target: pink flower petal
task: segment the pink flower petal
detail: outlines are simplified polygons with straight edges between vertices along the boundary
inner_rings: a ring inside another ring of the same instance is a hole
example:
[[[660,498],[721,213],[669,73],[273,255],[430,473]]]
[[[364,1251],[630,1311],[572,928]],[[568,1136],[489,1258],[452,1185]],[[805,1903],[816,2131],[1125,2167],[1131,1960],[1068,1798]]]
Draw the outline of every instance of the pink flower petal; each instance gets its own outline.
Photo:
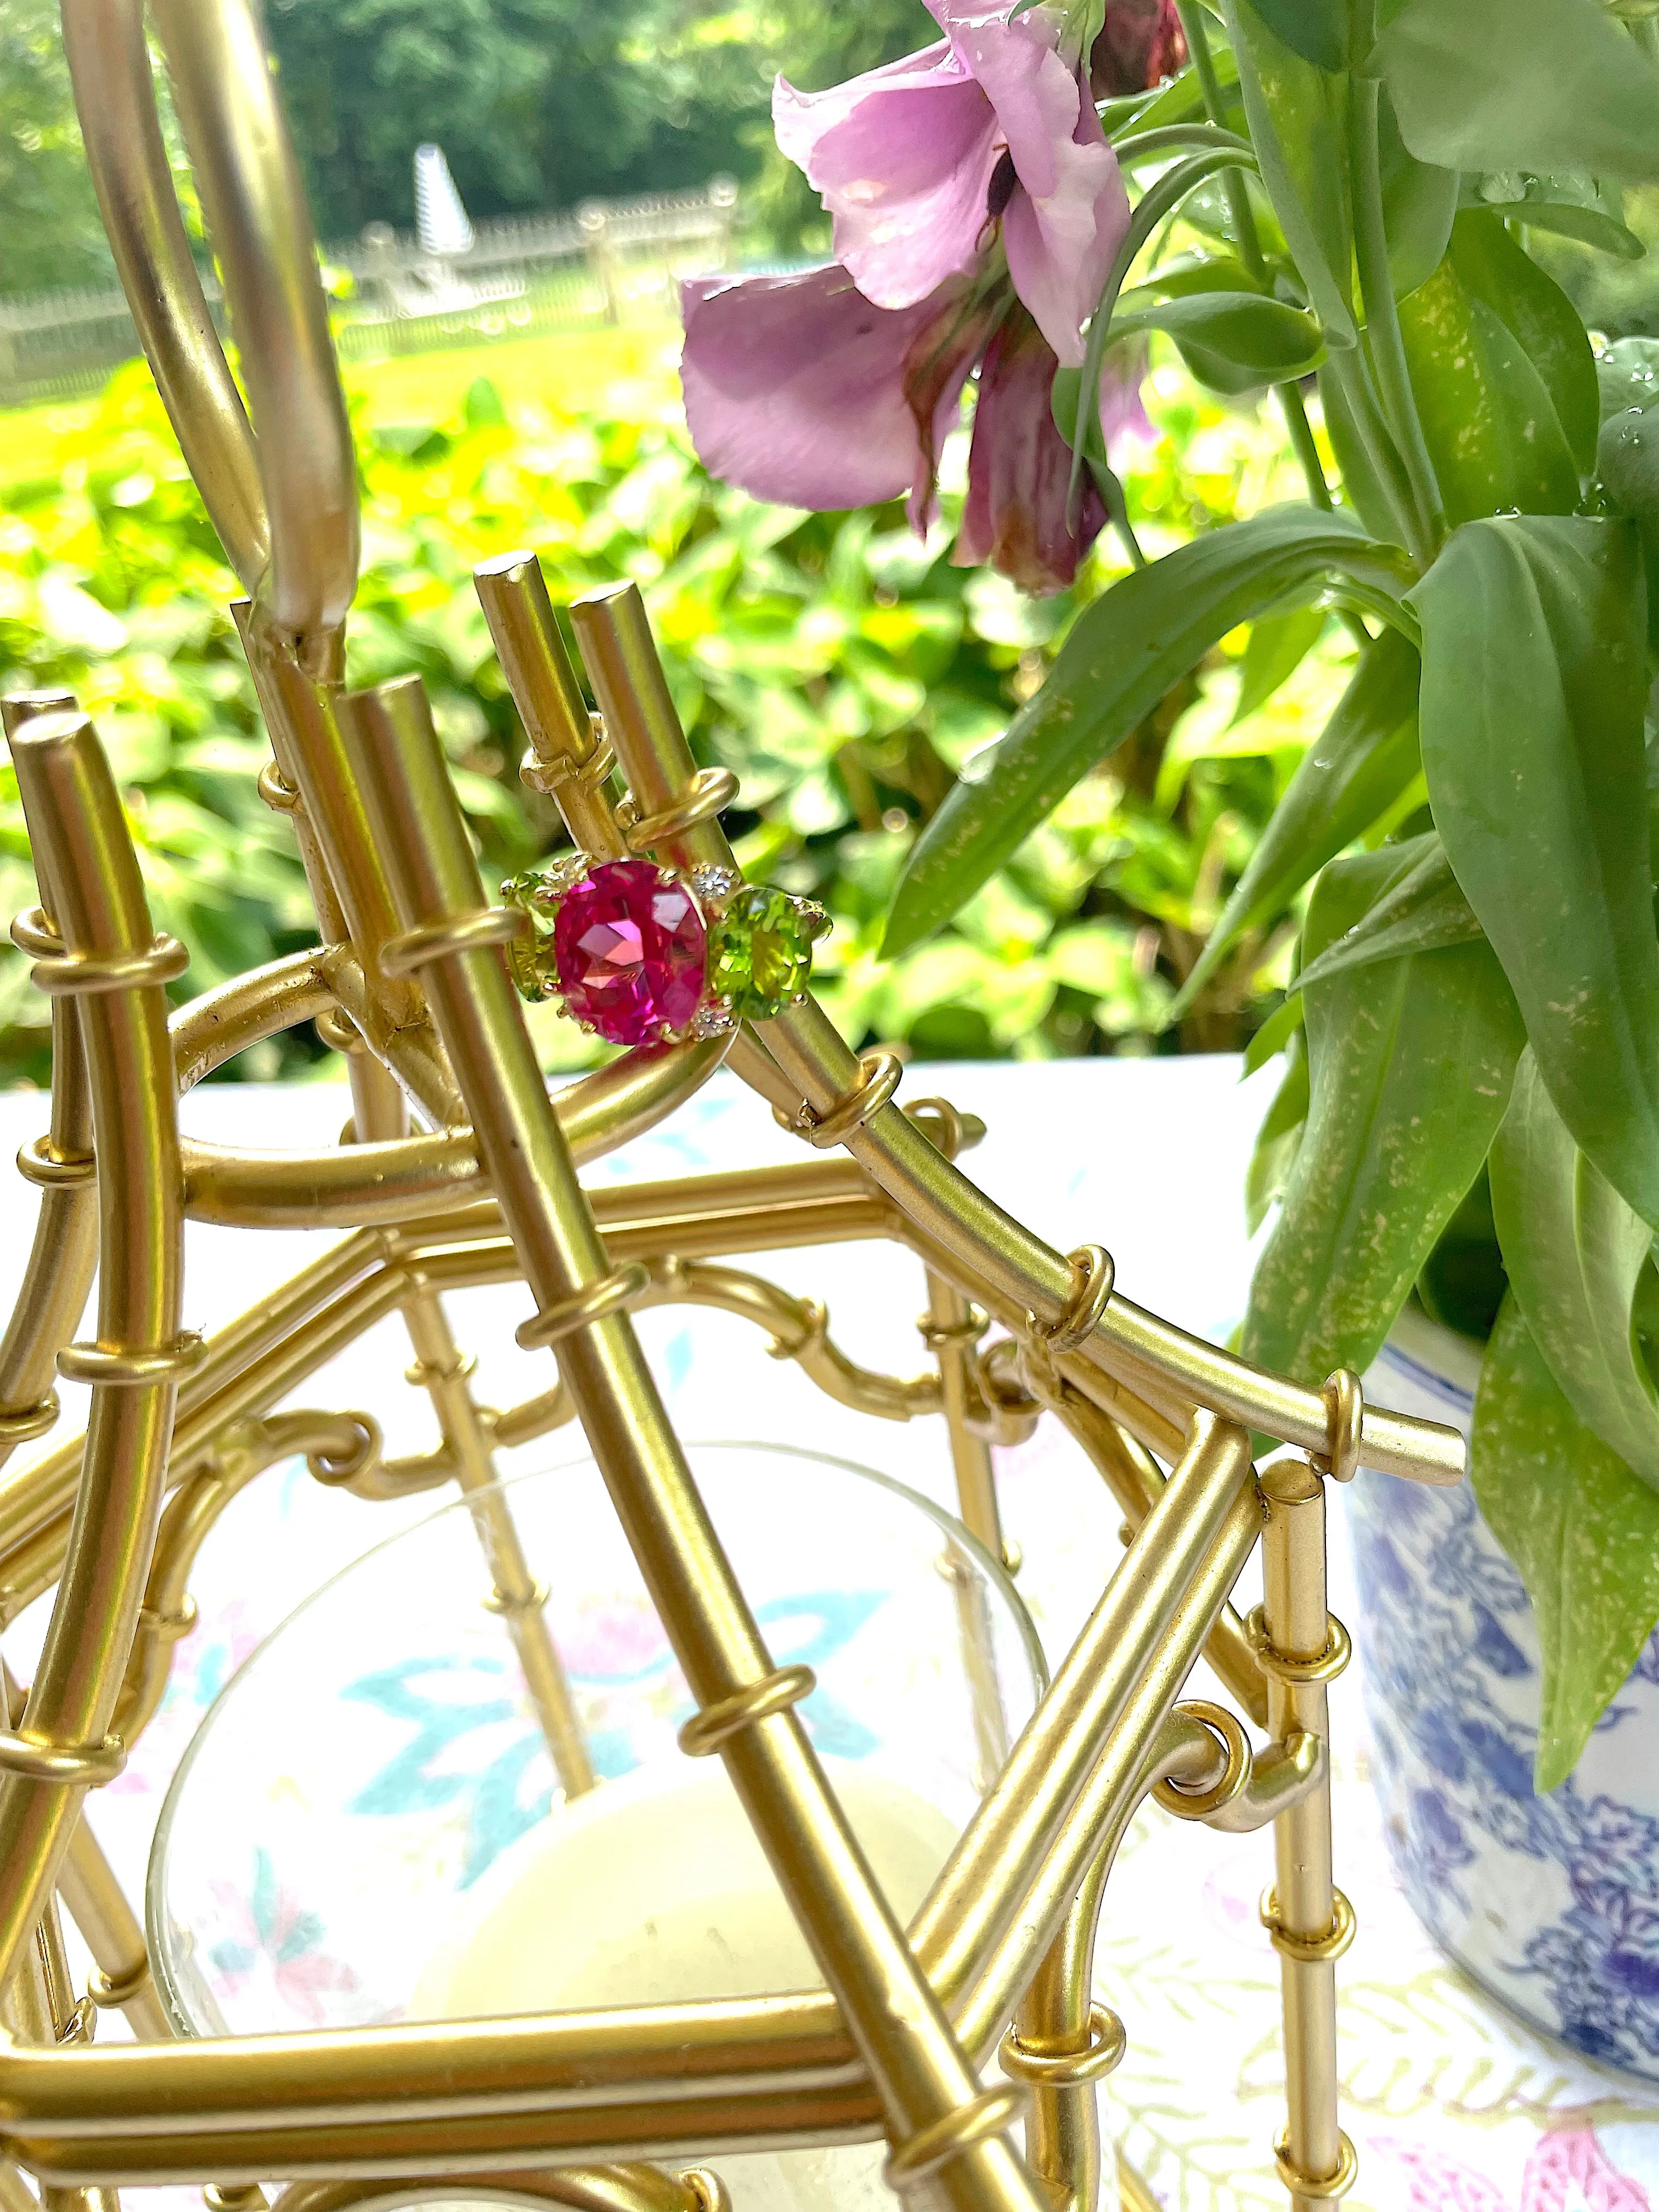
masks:
[[[955,565],[971,566],[987,561],[1023,588],[1040,596],[1062,589],[1073,580],[1079,563],[1106,521],[1104,506],[1091,480],[1085,478],[1077,531],[1069,529],[1066,520],[1072,457],[1051,416],[1051,391],[1056,364],[1054,352],[1030,316],[1017,307],[996,332],[982,368],[969,457],[968,495],[952,558]]]
[[[903,364],[903,388],[917,426],[921,464],[912,487],[907,512],[913,528],[923,536],[936,516],[935,483],[939,457],[945,439],[959,418],[961,397],[965,383],[1009,302],[1006,289],[977,291],[958,277],[941,286],[933,301],[934,314],[911,340]]]
[[[1079,366],[1084,356],[1081,327],[1093,312],[1130,217],[1127,191],[1080,74],[1055,51],[1057,27],[1038,11],[1009,19],[1005,0],[928,0],[955,53],[988,96],[1019,184],[1003,216],[1003,239],[1014,287],[1063,364]]]
[[[884,502],[910,489],[924,466],[921,443],[903,385],[907,350],[939,311],[932,301],[896,312],[874,306],[858,291],[845,269],[834,265],[798,276],[735,281],[695,279],[681,288],[686,334],[681,370],[688,422],[698,454],[712,473],[762,499],[822,511]]]
[[[802,94],[780,76],[774,89],[774,125],[780,149],[801,167],[833,217],[834,252],[868,299],[883,307],[902,308],[923,300],[949,275],[969,273],[976,263],[987,223],[987,192],[1000,149],[993,106],[948,45],[942,43],[820,94]]]

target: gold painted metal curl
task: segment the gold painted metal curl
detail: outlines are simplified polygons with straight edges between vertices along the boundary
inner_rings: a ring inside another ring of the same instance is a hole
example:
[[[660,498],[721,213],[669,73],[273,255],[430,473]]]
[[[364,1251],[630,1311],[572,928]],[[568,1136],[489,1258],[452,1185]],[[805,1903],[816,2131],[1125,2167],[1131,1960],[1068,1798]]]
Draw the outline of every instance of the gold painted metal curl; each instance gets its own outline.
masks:
[[[788,1711],[793,1705],[812,1694],[817,1680],[811,1668],[798,1664],[777,1669],[705,1707],[683,1725],[677,1738],[681,1750],[688,1757],[699,1758],[713,1754],[738,1733],[760,1721]]]

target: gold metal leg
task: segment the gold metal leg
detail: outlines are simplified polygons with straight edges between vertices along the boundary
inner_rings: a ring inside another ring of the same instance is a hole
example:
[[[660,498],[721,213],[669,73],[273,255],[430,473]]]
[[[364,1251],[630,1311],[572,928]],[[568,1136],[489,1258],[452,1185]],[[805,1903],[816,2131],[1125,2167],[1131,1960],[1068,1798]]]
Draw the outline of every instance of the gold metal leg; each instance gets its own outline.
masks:
[[[1280,1954],[1288,2122],[1275,2147],[1277,2163],[1295,2212],[1307,2212],[1346,2191],[1355,2178],[1355,2153],[1339,2124],[1334,1963],[1352,1936],[1352,1911],[1333,1882],[1329,1769],[1320,1784],[1274,1821],[1276,1883],[1262,1901],[1262,1917]],[[1346,1656],[1346,1640],[1327,1612],[1323,1483],[1304,1462],[1286,1457],[1261,1472],[1261,1486],[1267,1504],[1258,1656],[1269,1678],[1269,1729],[1280,1742],[1294,1729],[1328,1738],[1326,1680]]]

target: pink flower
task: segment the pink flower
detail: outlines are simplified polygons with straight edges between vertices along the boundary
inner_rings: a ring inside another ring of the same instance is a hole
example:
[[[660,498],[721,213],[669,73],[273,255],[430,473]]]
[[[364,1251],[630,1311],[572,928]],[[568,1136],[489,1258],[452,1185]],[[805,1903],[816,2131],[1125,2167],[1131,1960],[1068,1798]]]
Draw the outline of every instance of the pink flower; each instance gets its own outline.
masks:
[[[1057,362],[1043,335],[1004,285],[987,292],[951,278],[917,305],[896,311],[872,306],[842,269],[832,267],[792,277],[687,282],[682,294],[686,336],[681,368],[688,422],[698,453],[713,473],[767,501],[824,510],[878,503],[908,493],[911,523],[921,532],[933,518],[937,455],[957,419],[967,377],[983,356],[969,473],[969,495],[954,559],[964,565],[988,559],[1029,592],[1049,592],[1066,586],[1106,519],[1098,494],[1086,479],[1075,531],[1066,521],[1072,454],[1053,422],[1050,394]],[[1147,428],[1139,401],[1139,364],[1120,348],[1109,354],[1101,385],[1101,421],[1108,433]]]
[[[1059,52],[1060,27],[1045,9],[1010,15],[1011,0],[927,0],[945,36],[938,45],[821,94],[801,94],[781,77],[774,91],[774,124],[779,144],[819,191],[834,220],[835,254],[865,297],[878,307],[901,310],[921,302],[947,278],[976,272],[997,218],[1013,285],[1060,362],[1075,367],[1083,360],[1082,327],[1093,310],[1128,222],[1127,194],[1097,118],[1085,71]]]

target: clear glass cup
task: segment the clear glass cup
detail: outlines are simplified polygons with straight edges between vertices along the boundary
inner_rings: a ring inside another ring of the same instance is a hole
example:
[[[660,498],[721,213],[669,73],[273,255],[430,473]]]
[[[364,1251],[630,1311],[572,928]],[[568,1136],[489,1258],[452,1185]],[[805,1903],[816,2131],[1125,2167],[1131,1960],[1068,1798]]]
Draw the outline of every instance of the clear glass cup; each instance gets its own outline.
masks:
[[[715,1758],[688,1759],[677,1736],[694,1708],[593,1462],[586,1457],[455,1502],[374,1550],[317,1592],[240,1668],[205,1717],[171,1785],[156,1832],[146,1898],[152,1953],[164,2002],[181,2033],[255,2033],[808,1987],[817,1978]],[[896,1911],[912,1913],[1043,1686],[1036,1631],[1005,1572],[952,1518],[899,1483],[835,1459],[770,1444],[690,1446],[698,1485],[778,1665],[810,1665],[817,1686],[798,1708]],[[505,1504],[520,1536],[596,1786],[566,1796],[515,1645],[514,1616],[493,1598],[488,1518]],[[879,2146],[720,2162],[745,2170],[744,2208],[814,2203],[801,2160],[824,2168],[827,2202],[850,2205],[874,2189]]]

